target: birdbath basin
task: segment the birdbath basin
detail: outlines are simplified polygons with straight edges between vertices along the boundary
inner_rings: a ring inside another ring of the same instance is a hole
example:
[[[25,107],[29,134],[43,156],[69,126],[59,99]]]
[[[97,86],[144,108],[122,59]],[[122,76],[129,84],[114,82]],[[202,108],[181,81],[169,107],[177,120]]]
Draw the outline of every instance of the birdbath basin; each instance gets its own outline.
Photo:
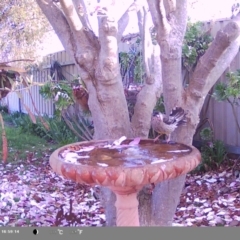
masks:
[[[50,157],[50,164],[53,170],[67,179],[80,183],[105,186],[112,190],[116,195],[117,226],[139,226],[138,204],[137,193],[143,186],[151,183],[155,184],[162,181],[175,178],[182,174],[185,174],[194,169],[201,162],[201,156],[199,151],[194,147],[178,143],[171,144],[155,142],[150,139],[127,139],[123,137],[118,140],[102,140],[76,143],[67,145],[54,151]]]

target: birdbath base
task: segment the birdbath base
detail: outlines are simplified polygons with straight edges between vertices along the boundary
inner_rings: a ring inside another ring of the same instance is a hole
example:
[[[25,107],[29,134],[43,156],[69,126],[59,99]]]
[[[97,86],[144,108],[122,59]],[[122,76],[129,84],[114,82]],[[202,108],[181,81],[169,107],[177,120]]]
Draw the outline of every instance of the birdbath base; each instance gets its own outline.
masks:
[[[50,157],[50,164],[53,170],[60,175],[79,183],[84,183],[92,186],[99,185],[107,187],[113,191],[116,195],[117,226],[139,226],[138,204],[137,195],[138,191],[148,184],[156,184],[165,180],[176,178],[180,175],[185,174],[195,168],[201,162],[201,156],[199,151],[193,147],[178,143],[170,144],[162,143],[158,143],[150,139],[127,139],[123,137],[117,140],[102,140],[76,143],[67,145],[56,150]]]
[[[139,201],[138,203],[137,196],[138,190],[133,188],[129,189],[130,188],[113,188],[109,187],[116,195],[116,200],[115,204],[116,210],[116,217],[117,215],[116,224],[118,226],[139,226],[139,214],[138,209]]]

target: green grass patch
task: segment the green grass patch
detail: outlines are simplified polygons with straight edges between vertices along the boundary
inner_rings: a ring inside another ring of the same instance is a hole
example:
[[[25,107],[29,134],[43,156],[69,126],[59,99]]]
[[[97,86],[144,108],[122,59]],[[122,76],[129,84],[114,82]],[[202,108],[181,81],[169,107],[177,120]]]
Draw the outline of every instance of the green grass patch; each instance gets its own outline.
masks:
[[[19,128],[5,125],[6,135],[8,143],[8,157],[7,161],[9,162],[27,159],[32,158],[37,158],[42,156],[46,154],[50,154],[53,150],[57,148],[58,146],[57,144],[53,144],[48,142],[44,139],[34,135],[27,133],[23,133]],[[2,146],[2,138],[0,138],[0,146]],[[2,147],[0,147],[0,153],[2,156]],[[0,134],[2,134],[2,130],[1,129]]]
[[[36,123],[33,123],[29,116],[26,114],[15,112],[10,114],[3,111],[1,111],[2,116],[3,116],[8,144],[8,157],[7,162],[18,163],[20,159],[24,161],[26,160],[30,161],[33,159],[40,158],[44,156],[49,155],[57,148],[65,145],[71,143],[79,141],[75,135],[69,128],[63,119],[55,117],[51,118],[43,115],[44,121],[49,125],[49,130],[46,129],[38,117],[36,117],[37,121]],[[0,135],[0,155],[2,155],[2,139]],[[41,164],[41,161],[36,161],[35,165]],[[2,134],[2,130],[0,127],[0,134]]]
[[[78,141],[78,139],[75,135],[67,125],[63,119],[56,117],[51,118],[47,116],[43,116],[43,118],[45,122],[49,127],[48,131],[42,123],[39,117],[36,117],[36,123],[33,123],[29,116],[29,115],[21,113],[16,112],[9,114],[3,113],[3,118],[6,125],[6,126],[13,127],[17,127],[19,130],[19,134],[24,133],[42,138],[49,142],[53,142],[58,144],[61,146]]]

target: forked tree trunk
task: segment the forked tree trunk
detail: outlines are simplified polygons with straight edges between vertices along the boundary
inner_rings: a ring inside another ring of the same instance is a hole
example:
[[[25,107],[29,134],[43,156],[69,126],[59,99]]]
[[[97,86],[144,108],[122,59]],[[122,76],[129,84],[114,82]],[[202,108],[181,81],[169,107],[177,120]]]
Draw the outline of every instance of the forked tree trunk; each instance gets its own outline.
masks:
[[[131,124],[130,122],[120,74],[118,59],[118,44],[119,34],[116,23],[109,17],[103,15],[99,19],[99,37],[97,38],[88,26],[88,22],[80,19],[88,15],[83,12],[77,12],[71,0],[61,0],[57,3],[51,0],[36,0],[38,4],[50,22],[61,41],[64,47],[73,58],[79,70],[80,76],[85,83],[89,94],[89,106],[93,118],[95,130],[95,139],[115,139],[124,135],[128,137],[147,137],[150,124],[151,114],[161,89],[161,79],[163,83],[163,91],[166,110],[168,114],[174,106],[181,106],[187,113],[188,122],[186,126],[181,127],[171,135],[171,139],[186,144],[192,144],[192,139],[199,121],[199,114],[208,92],[231,62],[238,51],[240,41],[239,34],[239,18],[228,24],[223,30],[219,31],[215,39],[205,54],[200,59],[193,74],[188,88],[184,89],[182,85],[181,64],[182,43],[185,32],[187,19],[187,0],[147,0],[157,34],[157,40],[161,50],[156,47],[153,55],[144,54],[146,62],[150,62],[151,68],[146,69],[146,84],[138,96]],[[172,224],[173,218],[185,180],[185,175],[172,180],[166,181],[156,186],[152,196],[143,189],[139,195],[140,222],[142,226],[168,226]],[[106,210],[107,226],[114,226],[116,214],[114,205],[116,196],[109,190],[103,188],[103,202]],[[145,50],[154,49],[150,44]],[[78,0],[74,3],[83,1]]]
[[[210,47],[200,59],[194,71],[188,88],[184,89],[182,84],[181,63],[182,42],[185,32],[187,17],[187,0],[173,0],[160,1],[156,0],[148,0],[149,7],[157,33],[157,40],[161,48],[161,57],[163,73],[163,92],[166,111],[168,114],[174,106],[181,106],[187,113],[188,122],[186,126],[181,126],[171,135],[171,140],[191,145],[196,128],[199,122],[199,115],[203,105],[206,95],[234,58],[238,51],[240,39],[239,36],[239,17],[229,24],[221,31],[219,31]],[[157,225],[162,225],[167,226],[172,224],[172,220],[183,188],[186,176],[182,176],[176,179],[165,181],[157,186],[153,195],[152,210],[152,222]]]

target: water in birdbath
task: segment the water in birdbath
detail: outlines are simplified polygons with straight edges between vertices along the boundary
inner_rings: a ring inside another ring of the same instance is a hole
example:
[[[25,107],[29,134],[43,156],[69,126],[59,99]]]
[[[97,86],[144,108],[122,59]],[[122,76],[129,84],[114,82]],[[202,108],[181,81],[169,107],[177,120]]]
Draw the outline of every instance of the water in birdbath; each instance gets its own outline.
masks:
[[[97,166],[108,167],[119,166],[132,167],[143,166],[149,164],[154,164],[173,160],[188,154],[193,150],[184,144],[176,143],[169,144],[163,143],[154,142],[151,140],[137,138],[133,140],[126,140],[126,137],[123,137],[115,141],[104,141],[96,143],[92,143],[90,142],[83,144],[69,146],[65,148],[59,152],[59,158],[66,162],[70,162],[74,164],[80,165]]]
[[[53,170],[60,175],[79,183],[104,186],[109,188],[116,194],[116,203],[115,203],[117,219],[117,226],[139,226],[138,203],[137,194],[140,189],[144,186],[151,183],[155,184],[166,180],[175,178],[192,170],[198,165],[201,159],[200,151],[193,147],[178,143],[169,144],[156,142],[151,139],[128,139],[124,136],[117,140],[101,140],[71,144],[56,150],[50,157],[50,164]]]

